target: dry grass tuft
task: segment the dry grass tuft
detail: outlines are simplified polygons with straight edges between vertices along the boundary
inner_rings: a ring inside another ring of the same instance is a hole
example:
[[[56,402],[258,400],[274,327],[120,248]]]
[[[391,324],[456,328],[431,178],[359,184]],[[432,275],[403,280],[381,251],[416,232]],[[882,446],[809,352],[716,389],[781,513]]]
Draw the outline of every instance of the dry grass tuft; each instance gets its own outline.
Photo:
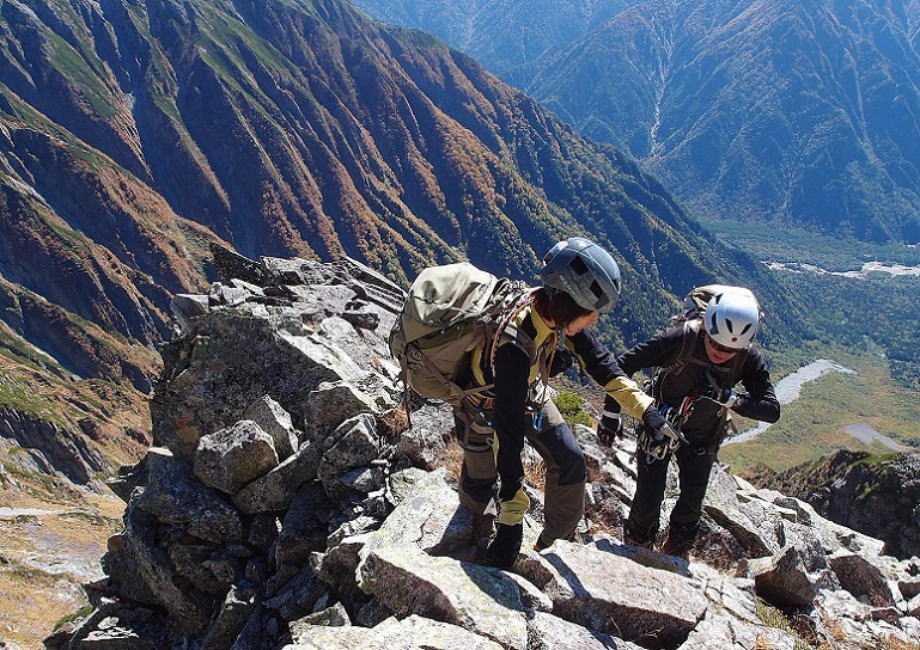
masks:
[[[585,513],[586,518],[590,521],[591,525],[588,531],[591,534],[605,533],[618,539],[622,538],[622,515],[615,505],[607,501],[600,503],[589,505]]]
[[[526,481],[540,491],[545,493],[545,487],[546,465],[541,459],[540,461],[530,462],[525,463],[524,468],[524,477]]]
[[[875,644],[863,646],[863,650],[920,650],[920,641],[906,641],[890,635],[883,638],[879,638]]]
[[[395,438],[401,433],[405,431],[409,428],[409,418],[406,413],[404,406],[399,407],[384,414],[379,419],[380,425],[382,426],[384,435],[389,438]]]
[[[463,449],[457,444],[452,442],[447,444],[445,448],[438,457],[434,464],[435,467],[444,467],[449,477],[453,482],[458,483],[460,479],[463,460]]]
[[[93,576],[87,573],[106,549],[106,537],[121,529],[120,517],[125,504],[113,496],[88,495],[81,504],[68,504],[71,508],[60,514],[7,518],[0,522],[0,547],[4,553],[0,564],[0,637],[26,648],[39,648],[58,622],[86,605],[86,597],[80,585]],[[7,502],[13,507],[32,508],[58,508],[65,504],[37,502],[26,495],[6,493]]]

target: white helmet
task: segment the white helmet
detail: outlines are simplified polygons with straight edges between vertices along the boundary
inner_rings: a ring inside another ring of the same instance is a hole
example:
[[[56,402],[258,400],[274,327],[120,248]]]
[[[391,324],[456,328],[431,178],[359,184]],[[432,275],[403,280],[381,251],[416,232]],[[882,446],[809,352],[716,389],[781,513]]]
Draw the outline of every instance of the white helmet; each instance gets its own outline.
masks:
[[[750,345],[758,332],[760,324],[760,306],[755,296],[749,289],[738,287],[724,287],[723,291],[717,293],[710,299],[703,319],[706,333],[718,344],[728,348],[743,349]]]

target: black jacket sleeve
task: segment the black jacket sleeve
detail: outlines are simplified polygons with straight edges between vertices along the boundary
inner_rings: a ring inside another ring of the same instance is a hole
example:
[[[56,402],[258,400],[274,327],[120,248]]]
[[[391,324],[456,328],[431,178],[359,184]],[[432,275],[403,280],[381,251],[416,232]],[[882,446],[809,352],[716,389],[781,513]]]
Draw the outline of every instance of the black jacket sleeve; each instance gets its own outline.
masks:
[[[583,330],[567,339],[583,368],[597,383],[603,386],[613,379],[627,376],[620,367],[615,357],[604,345],[599,342],[594,334],[588,330]]]
[[[669,365],[674,362],[679,354],[683,341],[683,324],[669,329],[642,343],[638,344],[620,356],[617,360],[619,365],[625,373],[631,376],[643,368],[660,367]]]
[[[745,417],[765,422],[774,423],[780,419],[780,407],[763,357],[756,348],[752,348],[742,370],[741,380],[747,392],[738,399],[732,410]]]
[[[638,344],[617,358],[616,363],[624,374],[631,376],[643,368],[670,365],[679,354],[682,345],[683,325],[668,330],[642,343]],[[610,413],[619,413],[621,409],[619,405],[615,400],[608,396],[605,400],[604,411]]]
[[[596,338],[590,330],[584,330],[568,338],[567,343],[575,353],[585,371],[599,384],[603,387],[608,397],[607,402],[617,404],[617,413],[621,407],[635,417],[641,417],[653,401],[624,372],[613,355]]]
[[[512,498],[520,487],[523,477],[522,453],[526,431],[530,425],[531,421],[526,409],[529,386],[530,363],[526,354],[514,345],[506,344],[499,347],[496,353],[494,365],[495,373],[493,426],[498,439],[497,470],[501,479],[500,499],[504,501]]]

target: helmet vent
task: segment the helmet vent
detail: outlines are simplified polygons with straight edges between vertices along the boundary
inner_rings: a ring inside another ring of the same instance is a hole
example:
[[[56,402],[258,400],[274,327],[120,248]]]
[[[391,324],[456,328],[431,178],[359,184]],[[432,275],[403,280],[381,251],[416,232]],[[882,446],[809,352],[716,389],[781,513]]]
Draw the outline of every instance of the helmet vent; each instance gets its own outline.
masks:
[[[726,317],[725,322],[727,327],[730,333],[734,333],[732,321]]]
[[[741,335],[743,335],[751,328],[753,324],[752,323],[748,323],[743,329],[741,332]]]
[[[577,275],[584,275],[590,271],[585,263],[580,257],[576,256],[571,260],[570,264],[571,268],[575,271]]]
[[[711,324],[711,330],[709,333],[712,335],[717,335],[719,330],[715,313],[713,313],[710,318]]]

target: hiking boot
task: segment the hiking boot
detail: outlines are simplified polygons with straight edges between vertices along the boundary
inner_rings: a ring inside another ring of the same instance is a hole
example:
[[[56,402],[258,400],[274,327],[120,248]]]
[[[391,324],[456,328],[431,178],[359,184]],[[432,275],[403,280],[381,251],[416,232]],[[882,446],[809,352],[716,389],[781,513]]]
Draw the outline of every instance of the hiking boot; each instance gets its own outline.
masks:
[[[688,555],[694,544],[695,538],[691,537],[690,538],[680,537],[670,533],[660,550],[662,553],[684,559],[688,559]]]
[[[497,526],[497,531],[494,539],[484,554],[484,560],[486,564],[503,569],[510,569],[517,559],[523,540],[523,524],[509,525],[501,524]]]
[[[657,527],[645,531],[645,534],[638,534],[634,531],[635,526],[632,526],[628,520],[624,525],[623,530],[623,544],[627,546],[633,546],[640,547],[652,550],[654,545],[657,534]]]
[[[495,532],[495,515],[491,514],[474,514],[472,520],[472,543],[478,551],[485,551],[488,547],[492,539]]]
[[[624,531],[623,541],[623,545],[630,546],[640,547],[652,550],[654,543],[654,537],[646,539],[635,537],[627,531]]]
[[[548,548],[553,544],[555,540],[547,540],[541,532],[541,534],[534,545],[533,550],[537,552],[540,552]]]

